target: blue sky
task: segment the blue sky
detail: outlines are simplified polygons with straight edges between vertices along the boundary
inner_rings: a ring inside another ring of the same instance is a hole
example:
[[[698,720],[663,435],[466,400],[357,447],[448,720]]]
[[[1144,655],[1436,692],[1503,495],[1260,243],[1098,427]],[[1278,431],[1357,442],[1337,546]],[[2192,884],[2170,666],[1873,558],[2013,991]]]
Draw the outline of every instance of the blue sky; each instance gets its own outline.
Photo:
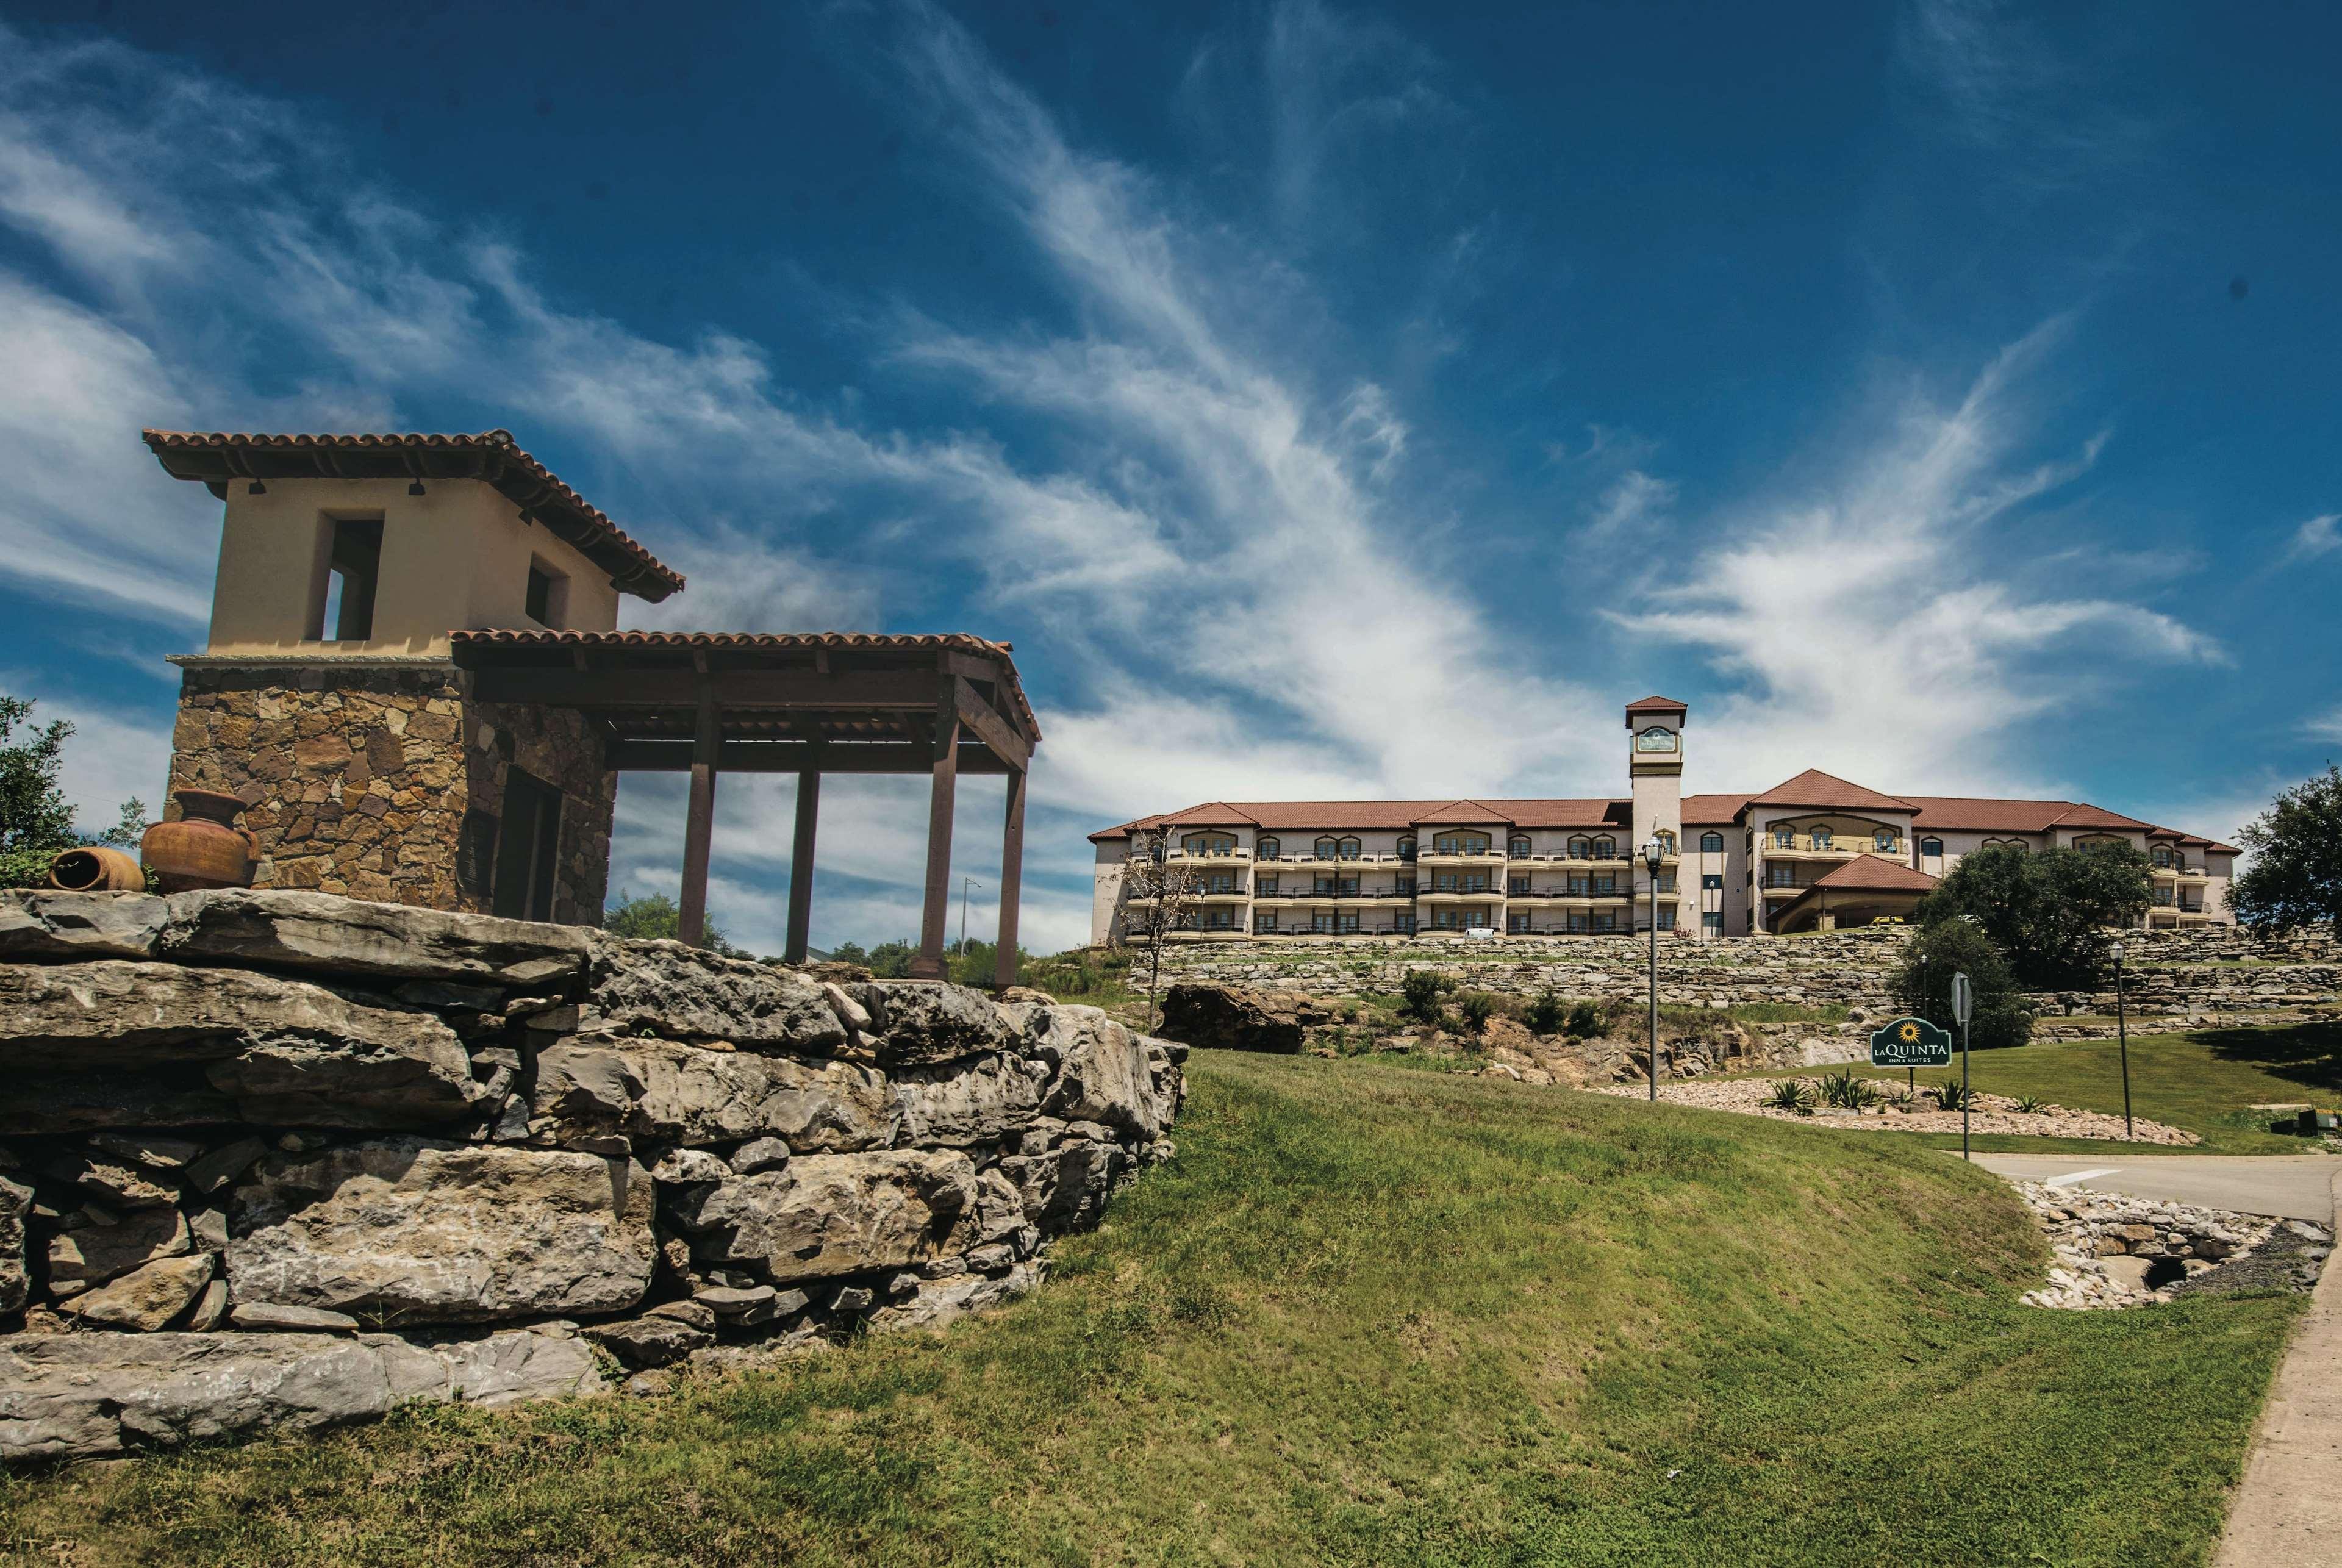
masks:
[[[78,725],[68,783],[93,824],[126,794],[159,794],[176,684],[162,655],[200,647],[219,522],[206,493],[164,478],[138,428],[510,430],[694,584],[632,624],[730,629],[965,630],[1012,641],[1045,725],[1028,842],[1027,936],[1046,949],[1083,936],[1092,827],[1211,797],[1614,794],[1623,787],[1619,705],[1655,690],[1691,704],[1688,788],[1754,790],[1815,765],[1889,790],[2068,795],[2217,834],[2342,749],[2342,474],[2337,474],[2342,15],[2327,6],[1906,6],[822,5],[696,10],[651,27],[636,6],[219,5],[191,28],[183,5],[0,5],[0,560],[14,612],[0,627],[0,683]],[[910,934],[924,804],[909,782],[837,781],[826,791],[816,943]],[[721,793],[715,913],[752,946],[779,945],[789,784],[737,779]],[[681,853],[676,781],[628,779],[614,881],[632,894],[672,889]],[[995,881],[997,786],[964,791],[962,871]]]

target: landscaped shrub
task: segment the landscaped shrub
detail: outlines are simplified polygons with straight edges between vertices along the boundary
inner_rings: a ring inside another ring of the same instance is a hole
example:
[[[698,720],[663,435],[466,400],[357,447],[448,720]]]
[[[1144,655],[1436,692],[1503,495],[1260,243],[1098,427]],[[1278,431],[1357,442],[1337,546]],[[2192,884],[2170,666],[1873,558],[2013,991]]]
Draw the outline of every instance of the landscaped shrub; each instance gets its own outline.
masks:
[[[1923,928],[1908,944],[1902,964],[1890,979],[1889,988],[1904,1013],[1922,1017],[1959,1037],[1950,1002],[1953,975],[1964,972],[1971,978],[1973,1014],[1968,1034],[1971,1048],[1987,1049],[2026,1044],[2033,1020],[2009,965],[2002,953],[1980,925],[1957,916]]]
[[[1570,1005],[1563,1031],[1570,1037],[1580,1039],[1595,1037],[1603,1032],[1604,1021],[1601,1010],[1590,1002],[1582,1001]]]
[[[2017,1098],[2013,1108],[2019,1114],[2046,1114],[2047,1106],[2038,1096],[2027,1094]]]
[[[1496,1004],[1496,999],[1486,992],[1466,992],[1457,998],[1456,1010],[1468,1032],[1476,1035],[1484,1033]]]
[[[1569,1008],[1556,993],[1548,988],[1531,1001],[1525,1013],[1525,1024],[1534,1033],[1542,1036],[1561,1034],[1569,1016]]]
[[[1937,1101],[1941,1109],[1947,1112],[1972,1108],[1973,1092],[1964,1087],[1958,1080],[1947,1080],[1930,1086],[1927,1091]]]
[[[1876,1103],[1878,1098],[1877,1091],[1868,1080],[1857,1076],[1849,1068],[1825,1075],[1821,1082],[1820,1092],[1823,1103],[1832,1107],[1859,1111]]]
[[[1441,998],[1456,985],[1455,980],[1430,971],[1409,970],[1403,978],[1399,1012],[1402,1016],[1426,1025],[1437,1025],[1445,1016]]]
[[[1788,1078],[1776,1081],[1761,1103],[1766,1108],[1792,1111],[1801,1115],[1810,1115],[1814,1110],[1817,1098],[1814,1084],[1804,1079]]]

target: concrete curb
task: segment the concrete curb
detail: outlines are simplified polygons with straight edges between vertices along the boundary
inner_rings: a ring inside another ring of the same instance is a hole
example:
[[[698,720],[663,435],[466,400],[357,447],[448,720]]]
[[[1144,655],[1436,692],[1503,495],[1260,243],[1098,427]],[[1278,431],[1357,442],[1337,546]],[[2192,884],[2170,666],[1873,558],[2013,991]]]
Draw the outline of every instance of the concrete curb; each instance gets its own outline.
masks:
[[[2248,1457],[2245,1473],[2231,1500],[2228,1520],[2216,1561],[2217,1568],[2324,1568],[2342,1559],[2342,1270],[2330,1256],[2276,1378]],[[2331,1183],[2338,1220],[2342,1220],[2342,1173]]]

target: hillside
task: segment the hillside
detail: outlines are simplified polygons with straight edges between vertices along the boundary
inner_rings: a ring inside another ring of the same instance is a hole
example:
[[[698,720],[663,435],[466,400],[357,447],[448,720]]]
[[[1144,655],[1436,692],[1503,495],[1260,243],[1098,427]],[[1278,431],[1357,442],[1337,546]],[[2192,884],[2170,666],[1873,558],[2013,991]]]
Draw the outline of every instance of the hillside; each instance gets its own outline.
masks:
[[[1060,1243],[1055,1281],[1036,1297],[946,1337],[880,1337],[776,1373],[704,1383],[661,1401],[616,1399],[497,1416],[443,1408],[326,1439],[0,1481],[0,1537],[47,1562],[933,1562],[2187,1563],[2203,1559],[2295,1303],[2280,1298],[2208,1300],[2114,1315],[2019,1308],[2047,1254],[2013,1198],[1991,1178],[1902,1142],[1380,1065],[1197,1053],[1177,1158],[1118,1199],[1104,1231]]]

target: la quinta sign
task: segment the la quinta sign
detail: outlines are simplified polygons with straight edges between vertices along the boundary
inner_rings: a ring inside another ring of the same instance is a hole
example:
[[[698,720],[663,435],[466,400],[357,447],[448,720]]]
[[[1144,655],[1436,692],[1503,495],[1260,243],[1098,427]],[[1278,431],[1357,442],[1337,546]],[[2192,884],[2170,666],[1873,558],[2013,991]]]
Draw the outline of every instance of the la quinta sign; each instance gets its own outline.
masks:
[[[1871,1063],[1876,1066],[1888,1067],[1947,1066],[1952,1060],[1953,1042],[1949,1033],[1922,1018],[1907,1017],[1889,1022],[1869,1036]]]

